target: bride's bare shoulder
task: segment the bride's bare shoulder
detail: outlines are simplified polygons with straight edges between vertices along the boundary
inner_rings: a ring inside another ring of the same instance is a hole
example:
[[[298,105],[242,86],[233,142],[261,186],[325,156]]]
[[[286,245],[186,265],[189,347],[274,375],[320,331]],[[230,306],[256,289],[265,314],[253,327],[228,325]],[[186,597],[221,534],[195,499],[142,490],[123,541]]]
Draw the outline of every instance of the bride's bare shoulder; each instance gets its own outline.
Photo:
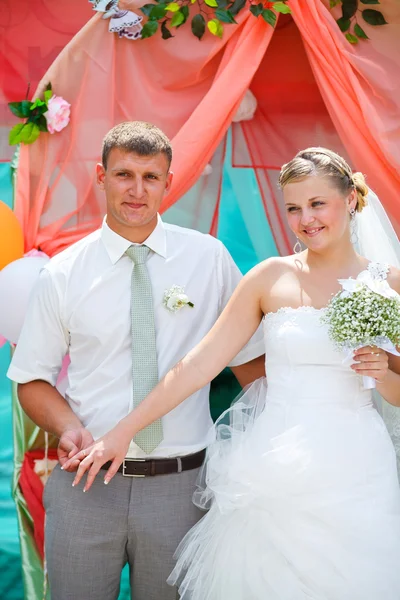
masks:
[[[296,268],[292,256],[286,257],[272,257],[265,260],[258,264],[246,274],[246,278],[251,280],[254,282],[262,283],[264,290],[266,284],[275,282],[282,276],[289,272],[293,272]]]
[[[387,280],[390,286],[396,291],[400,294],[400,269],[391,266],[388,273]]]
[[[295,268],[295,262],[293,256],[286,256],[284,257],[272,257],[265,260],[258,264],[254,269],[258,275],[272,276],[282,274],[288,271],[293,271]]]

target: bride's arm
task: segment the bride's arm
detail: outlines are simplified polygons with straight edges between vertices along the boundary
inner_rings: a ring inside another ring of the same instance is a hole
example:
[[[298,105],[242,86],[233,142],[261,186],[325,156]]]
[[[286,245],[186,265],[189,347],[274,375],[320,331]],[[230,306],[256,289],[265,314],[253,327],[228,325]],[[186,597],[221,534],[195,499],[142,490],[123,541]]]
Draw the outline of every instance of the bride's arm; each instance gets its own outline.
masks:
[[[389,403],[400,408],[400,357],[395,356],[378,349],[373,349],[372,354],[370,349],[366,348],[362,348],[356,352],[355,359],[360,362],[360,368],[354,368],[359,374],[370,376],[376,379],[377,383],[377,390],[382,397]],[[391,266],[387,283],[400,294],[400,270]],[[396,349],[400,352],[400,346]]]
[[[388,358],[388,370],[386,376],[380,380],[384,382],[377,384],[377,389],[381,396],[389,403],[400,408],[400,358],[389,353]],[[390,286],[400,294],[400,270],[391,266],[388,279]],[[396,349],[400,352],[400,346]]]
[[[386,375],[382,382],[382,383],[377,382],[377,390],[382,397],[389,403],[396,407],[400,407],[400,357],[389,356],[389,367]],[[398,348],[399,352],[400,348]]]
[[[195,392],[203,387],[218,375],[246,344],[252,336],[259,325],[263,315],[261,307],[261,292],[257,275],[254,271],[243,278],[214,326],[198,345],[194,348],[175,366],[166,375],[139,406],[124,419],[126,426],[133,435],[170,411]]]
[[[238,353],[254,334],[263,316],[262,305],[264,274],[265,268],[262,263],[250,271],[241,281],[220,317],[206,337],[174,367],[166,375],[142,402],[112,430],[95,443],[92,447],[81,452],[73,457],[82,461],[78,469],[74,484],[79,482],[84,472],[90,468],[85,487],[85,491],[90,487],[101,466],[108,461],[114,461],[105,478],[106,484],[112,478],[126,455],[131,439],[141,430],[173,409],[191,395],[212,380]]]

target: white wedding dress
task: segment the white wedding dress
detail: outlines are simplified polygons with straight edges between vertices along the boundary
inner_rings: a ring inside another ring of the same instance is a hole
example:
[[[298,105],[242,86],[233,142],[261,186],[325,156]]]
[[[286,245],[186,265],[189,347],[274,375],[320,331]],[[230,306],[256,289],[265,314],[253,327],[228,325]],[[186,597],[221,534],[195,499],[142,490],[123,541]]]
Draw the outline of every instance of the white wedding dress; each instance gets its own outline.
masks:
[[[168,582],[178,584],[181,600],[400,600],[400,495],[394,448],[381,417],[373,406],[371,391],[363,390],[361,378],[343,363],[343,356],[329,339],[326,325],[321,324],[323,309],[301,308],[284,308],[265,316],[264,321],[268,390],[264,381],[258,380],[224,415],[217,428],[217,440],[209,450],[205,473],[206,487],[195,493],[195,501],[202,506],[209,504],[211,509],[183,540],[177,552],[177,564]],[[383,270],[370,265],[376,277],[385,276]]]

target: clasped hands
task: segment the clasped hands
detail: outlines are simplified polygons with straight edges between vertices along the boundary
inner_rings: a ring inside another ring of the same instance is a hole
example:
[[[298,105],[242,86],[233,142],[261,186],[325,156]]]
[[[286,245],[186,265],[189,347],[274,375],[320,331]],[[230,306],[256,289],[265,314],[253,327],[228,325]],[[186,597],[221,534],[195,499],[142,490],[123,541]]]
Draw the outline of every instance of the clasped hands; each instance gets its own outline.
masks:
[[[108,484],[117,472],[127,454],[132,437],[132,433],[122,419],[115,427],[95,442],[90,433],[83,427],[77,430],[65,430],[60,439],[58,449],[58,458],[63,470],[71,472],[77,471],[72,485],[77,486],[87,471],[87,477],[83,492],[88,491],[101,468],[106,462],[112,462],[104,477],[104,483]],[[355,351],[354,356],[355,363],[350,367],[360,375],[373,377],[379,384],[383,383],[389,369],[388,364],[388,356],[386,352],[375,347],[368,346]]]
[[[58,457],[62,470],[70,472],[77,471],[72,486],[78,485],[86,471],[87,476],[83,491],[88,491],[92,485],[95,478],[103,465],[108,462],[112,463],[105,473],[104,483],[108,484],[126,457],[132,437],[125,424],[121,421],[115,427],[95,442],[90,433],[84,428],[77,430],[66,430],[61,436],[58,447]]]

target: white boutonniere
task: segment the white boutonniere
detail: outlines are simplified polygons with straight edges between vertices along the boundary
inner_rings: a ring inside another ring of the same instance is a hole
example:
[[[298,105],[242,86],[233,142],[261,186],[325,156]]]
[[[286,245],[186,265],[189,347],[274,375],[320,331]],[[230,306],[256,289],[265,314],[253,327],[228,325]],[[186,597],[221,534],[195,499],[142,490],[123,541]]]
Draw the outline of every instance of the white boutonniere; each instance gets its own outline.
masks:
[[[176,312],[182,308],[187,305],[193,308],[194,304],[190,301],[188,296],[185,293],[183,287],[174,285],[169,289],[164,292],[163,303],[168,310],[172,312]]]

